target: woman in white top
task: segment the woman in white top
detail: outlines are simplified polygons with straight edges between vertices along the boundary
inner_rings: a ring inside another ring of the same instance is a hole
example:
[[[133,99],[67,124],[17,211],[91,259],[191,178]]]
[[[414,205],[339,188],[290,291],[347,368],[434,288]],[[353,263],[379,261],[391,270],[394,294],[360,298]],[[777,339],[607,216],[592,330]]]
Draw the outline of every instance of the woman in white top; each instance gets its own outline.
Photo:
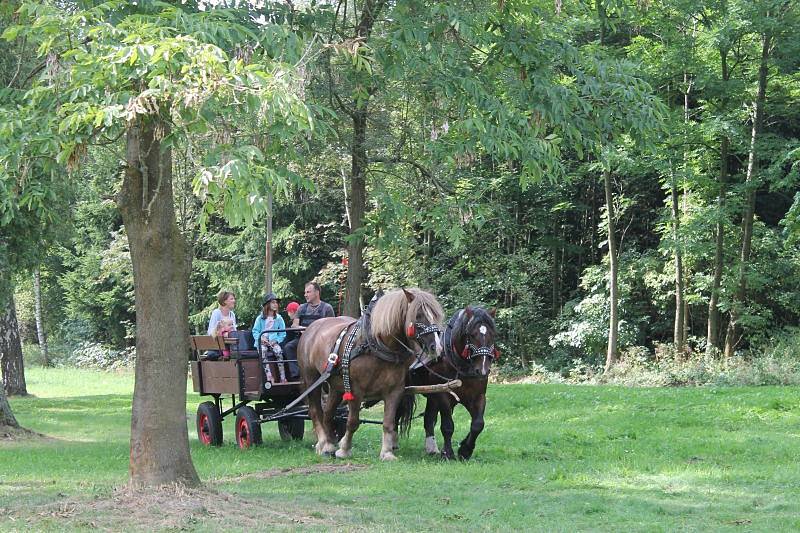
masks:
[[[229,318],[233,321],[234,329],[237,328],[237,324],[235,315],[233,311],[236,302],[235,295],[231,292],[222,290],[218,293],[217,298],[219,305],[219,307],[212,312],[208,328],[208,335],[213,335],[215,331],[218,322],[224,318]]]

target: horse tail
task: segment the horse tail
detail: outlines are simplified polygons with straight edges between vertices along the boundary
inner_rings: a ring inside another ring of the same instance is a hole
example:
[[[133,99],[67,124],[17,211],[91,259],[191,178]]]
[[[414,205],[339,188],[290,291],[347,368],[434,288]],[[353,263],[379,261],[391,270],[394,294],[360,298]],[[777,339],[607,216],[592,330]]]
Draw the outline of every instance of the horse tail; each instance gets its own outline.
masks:
[[[395,421],[397,425],[399,435],[406,438],[409,434],[414,414],[416,403],[416,395],[412,394],[404,394],[401,398],[396,412]]]

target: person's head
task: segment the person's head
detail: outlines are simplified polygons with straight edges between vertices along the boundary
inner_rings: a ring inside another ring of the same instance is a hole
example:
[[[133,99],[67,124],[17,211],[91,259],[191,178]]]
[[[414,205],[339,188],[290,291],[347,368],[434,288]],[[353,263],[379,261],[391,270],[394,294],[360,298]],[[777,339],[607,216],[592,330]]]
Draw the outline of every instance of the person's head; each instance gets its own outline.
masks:
[[[315,305],[319,303],[321,298],[321,292],[320,285],[316,282],[312,281],[305,284],[304,296],[306,300],[309,304]]]
[[[280,308],[280,300],[274,293],[270,292],[263,298],[262,303],[262,316],[266,318],[266,317],[271,315],[276,316]]]
[[[215,336],[218,336],[233,330],[234,326],[233,320],[230,318],[222,318],[217,324],[215,331]]]
[[[299,308],[299,304],[294,301],[287,303],[286,310],[290,318],[293,320]]]
[[[223,290],[218,293],[217,298],[220,307],[225,307],[230,310],[234,309],[236,300],[233,292]]]

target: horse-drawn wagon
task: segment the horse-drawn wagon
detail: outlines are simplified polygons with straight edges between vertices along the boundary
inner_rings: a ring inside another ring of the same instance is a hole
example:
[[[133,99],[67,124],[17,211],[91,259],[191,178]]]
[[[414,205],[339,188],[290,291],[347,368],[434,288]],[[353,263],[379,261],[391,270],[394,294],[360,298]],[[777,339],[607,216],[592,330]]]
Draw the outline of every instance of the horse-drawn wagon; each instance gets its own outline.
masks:
[[[458,316],[465,317],[457,335],[445,336],[449,348],[443,351],[440,325],[444,315],[434,296],[418,289],[402,289],[374,298],[359,320],[347,317],[322,318],[311,324],[298,345],[298,360],[302,381],[272,382],[267,377],[280,375],[277,369],[268,366],[289,362],[272,361],[262,353],[261,342],[244,346],[241,340],[252,341],[251,332],[238,332],[239,338],[227,339],[205,336],[192,336],[191,341],[194,356],[191,364],[194,391],[214,399],[198,405],[196,424],[199,440],[206,445],[221,445],[223,438],[222,421],[227,415],[235,414],[236,442],[242,449],[262,442],[261,424],[277,420],[281,437],[286,440],[303,438],[305,420],[312,419],[317,439],[316,453],[350,457],[353,434],[361,423],[383,424],[381,459],[394,460],[398,429],[410,423],[413,413],[413,402],[402,399],[415,394],[425,394],[429,399],[426,415],[426,449],[431,452],[432,427],[439,412],[448,418],[449,434],[445,432],[445,457],[453,457],[450,446],[452,402],[446,406],[431,403],[431,396],[462,388],[461,377],[478,379],[474,393],[465,387],[466,397],[475,396],[476,406],[467,406],[473,417],[471,432],[458,454],[466,460],[470,456],[477,436],[483,428],[486,379],[492,359],[496,357],[493,319],[482,310],[480,318],[469,308]],[[423,353],[441,354],[458,347],[462,363],[449,357],[441,363],[452,366],[453,375],[446,366],[435,370],[426,364],[423,368],[434,378],[421,382],[407,381],[412,361],[423,362]],[[378,401],[384,401],[383,421],[360,420],[359,412],[364,405],[372,405]],[[232,357],[227,360],[213,360],[202,355],[208,351],[229,351]],[[229,394],[232,407],[223,408],[223,400]],[[295,331],[299,328],[262,332]],[[458,395],[450,393],[459,402]]]
[[[276,421],[282,440],[302,440],[304,433],[305,420],[309,419],[307,406],[300,404],[287,409],[302,393],[304,387],[300,381],[274,382],[269,380],[266,365],[272,366],[270,373],[273,377],[279,375],[276,365],[294,362],[287,360],[281,362],[265,357],[260,344],[253,345],[251,332],[244,330],[229,338],[201,335],[189,337],[192,352],[191,367],[193,390],[203,396],[210,396],[214,400],[202,402],[197,408],[196,423],[198,438],[205,445],[220,446],[223,442],[223,420],[230,415],[235,415],[235,439],[241,449],[262,443],[261,423]],[[215,354],[230,351],[230,359],[209,358],[206,354]],[[348,412],[344,408],[337,415],[337,425],[343,425]],[[300,332],[305,328],[289,328],[281,330],[264,331],[262,335],[277,331]],[[223,403],[229,397],[231,406],[226,409]]]

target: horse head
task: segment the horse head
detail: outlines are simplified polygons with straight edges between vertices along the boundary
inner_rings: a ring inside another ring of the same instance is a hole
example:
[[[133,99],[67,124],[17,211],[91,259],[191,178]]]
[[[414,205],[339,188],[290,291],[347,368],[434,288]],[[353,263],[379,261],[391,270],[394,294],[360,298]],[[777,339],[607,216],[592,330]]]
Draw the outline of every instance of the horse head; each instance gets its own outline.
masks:
[[[441,325],[444,319],[444,313],[440,304],[431,293],[415,288],[390,291],[378,300],[373,313],[371,326],[373,334],[388,345],[404,346],[414,353],[425,351],[439,355],[443,352]]]
[[[471,373],[481,377],[487,377],[490,372],[492,362],[499,357],[499,351],[495,346],[495,339],[496,331],[494,317],[494,309],[487,311],[480,307],[468,306],[458,313],[451,335],[451,346],[455,354],[470,367]]]

